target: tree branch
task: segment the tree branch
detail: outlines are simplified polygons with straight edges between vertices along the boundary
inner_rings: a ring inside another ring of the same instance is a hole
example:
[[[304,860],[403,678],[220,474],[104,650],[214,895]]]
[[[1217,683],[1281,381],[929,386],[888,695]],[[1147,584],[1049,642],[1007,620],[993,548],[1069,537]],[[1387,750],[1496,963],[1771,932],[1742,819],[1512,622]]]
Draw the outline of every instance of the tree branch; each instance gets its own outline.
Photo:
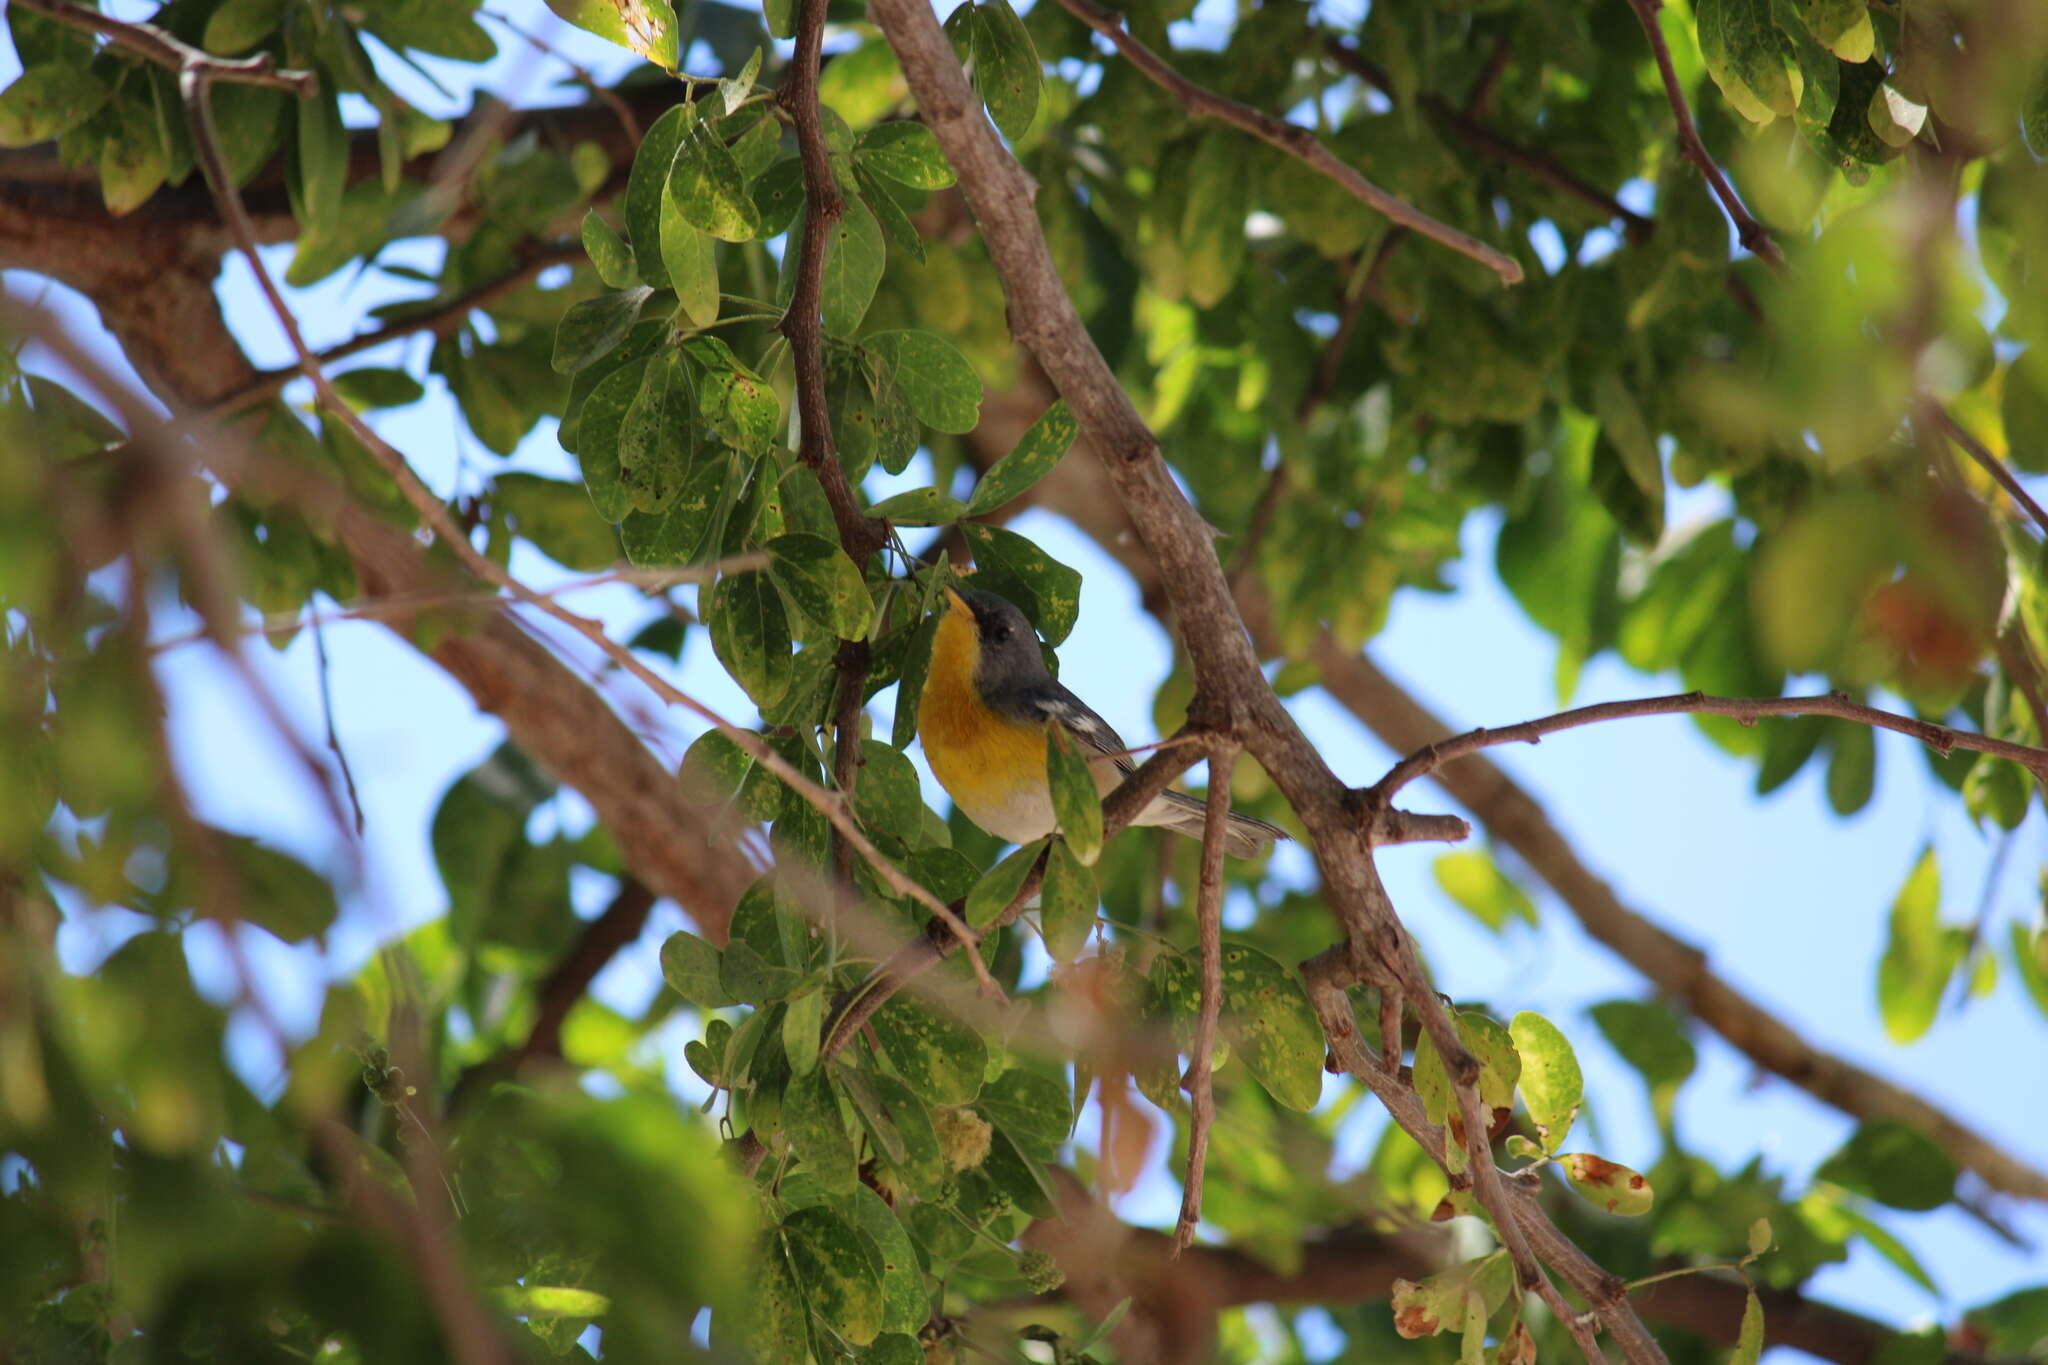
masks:
[[[831,164],[818,99],[818,80],[827,0],[799,0],[798,28],[791,68],[778,100],[794,124],[805,185],[805,199],[793,293],[779,329],[789,340],[795,372],[800,433],[799,458],[821,482],[839,532],[843,547],[858,568],[885,542],[886,531],[862,511],[837,457],[825,390],[822,319],[822,272],[829,240],[845,209]]]
[[[1306,825],[1329,901],[1343,924],[1347,960],[1386,975],[1411,1000],[1441,1051],[1462,1103],[1470,1107],[1478,1070],[1428,984],[1373,869],[1371,844],[1347,793],[1276,697],[1258,664],[1216,556],[1213,538],[1165,467],[1156,442],[1090,336],[1059,279],[1034,209],[1032,182],[988,125],[936,17],[920,0],[873,0],[870,6],[973,210],[1006,293],[1012,330],[1037,359],[1071,406],[1117,497],[1156,563],[1195,667],[1197,688],[1189,713],[1193,724],[1239,739],[1263,766]],[[1539,1209],[1511,1205],[1503,1199],[1481,1124],[1473,1156],[1480,1169],[1479,1192],[1528,1284],[1542,1278],[1527,1259],[1524,1223],[1545,1221]],[[1562,1267],[1633,1362],[1662,1362],[1663,1356],[1624,1301],[1603,1295],[1578,1264]]]
[[[1222,863],[1230,806],[1231,778],[1239,751],[1234,740],[1211,746],[1196,908],[1200,961],[1200,999],[1196,1026],[1182,1083],[1191,1100],[1188,1153],[1182,1200],[1173,1237],[1176,1256],[1192,1243],[1201,1212],[1207,1152],[1215,1114],[1212,1063],[1223,994],[1221,925]]]
[[[2048,512],[2026,489],[2015,474],[2001,461],[1972,433],[1958,422],[1946,408],[1936,407],[1937,423],[1941,432],[1958,445],[2023,509],[2039,528],[2048,532]]]
[[[1626,207],[1611,194],[1591,184],[1548,155],[1511,140],[1484,125],[1482,110],[1461,111],[1437,93],[1424,92],[1415,99],[1419,107],[1476,149],[1518,169],[1624,223],[1624,233],[1632,244],[1647,242],[1655,227],[1653,220]],[[1324,50],[1337,66],[1356,75],[1391,98],[1396,91],[1387,72],[1340,38],[1332,34],[1324,39]]]
[[[1430,743],[1401,760],[1366,794],[1370,803],[1380,805],[1410,782],[1485,747],[1514,742],[1538,743],[1547,734],[1628,717],[1677,714],[1706,714],[1730,717],[1745,725],[1774,716],[1828,716],[1905,734],[1926,743],[1944,757],[1957,748],[1983,753],[2021,764],[2048,786],[2048,749],[2018,744],[1910,718],[1858,703],[1840,691],[1813,697],[1722,698],[1690,693],[1595,704],[1500,728],[1478,728],[1446,740]]]
[[[43,15],[52,21],[107,37],[111,44],[175,72],[202,71],[205,78],[279,89],[306,98],[319,90],[318,72],[302,70],[278,70],[270,53],[237,59],[222,58],[193,47],[153,24],[120,20],[64,0],[11,0],[17,8]]]
[[[1628,0],[1647,38],[1675,119],[1681,153],[1703,175],[1735,227],[1742,246],[1774,268],[1782,268],[1786,262],[1782,252],[1764,226],[1748,210],[1704,144],[1688,104],[1656,15],[1662,0]]]
[[[1214,119],[1240,129],[1323,174],[1361,202],[1395,222],[1489,268],[1508,286],[1521,282],[1524,273],[1514,258],[1436,219],[1376,185],[1325,147],[1310,130],[1284,121],[1195,84],[1126,30],[1120,18],[1089,0],[1060,0],[1061,5],[1088,27],[1105,37],[1131,64],[1174,97],[1191,117]]]

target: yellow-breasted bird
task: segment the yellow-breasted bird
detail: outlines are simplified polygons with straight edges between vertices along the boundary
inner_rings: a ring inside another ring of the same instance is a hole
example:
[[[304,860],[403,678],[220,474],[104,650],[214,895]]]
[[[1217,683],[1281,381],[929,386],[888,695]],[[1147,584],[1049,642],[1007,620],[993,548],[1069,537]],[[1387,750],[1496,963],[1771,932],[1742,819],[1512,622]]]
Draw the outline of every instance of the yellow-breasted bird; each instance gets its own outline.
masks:
[[[933,773],[964,813],[982,829],[1010,842],[1025,843],[1050,833],[1056,825],[1046,770],[1047,726],[1061,725],[1086,754],[1099,792],[1106,795],[1135,767],[1115,730],[1047,671],[1033,627],[1013,603],[985,591],[948,588],[919,709],[918,735]],[[1166,828],[1198,840],[1204,835],[1204,803],[1180,792],[1165,791],[1152,801],[1133,823]],[[1226,827],[1225,850],[1234,857],[1250,857],[1287,833],[1275,825],[1232,811]]]

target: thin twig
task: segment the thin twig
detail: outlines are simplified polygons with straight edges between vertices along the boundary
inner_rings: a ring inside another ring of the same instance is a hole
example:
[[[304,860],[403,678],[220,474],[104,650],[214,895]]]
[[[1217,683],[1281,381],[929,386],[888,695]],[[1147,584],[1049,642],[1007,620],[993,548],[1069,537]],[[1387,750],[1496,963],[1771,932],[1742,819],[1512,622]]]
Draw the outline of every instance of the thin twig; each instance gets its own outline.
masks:
[[[286,637],[303,628],[357,620],[376,620],[430,610],[490,609],[515,607],[519,602],[497,591],[457,591],[400,593],[343,604],[337,610],[325,612],[275,612],[237,630],[238,636]],[[709,583],[721,575],[765,568],[768,559],[763,552],[752,551],[699,565],[656,568],[627,566],[535,591],[543,596],[558,597],[603,586],[625,584],[653,593],[680,584]],[[151,652],[161,654],[215,638],[209,630],[203,628],[151,642]],[[672,603],[665,603],[672,614],[683,610]]]
[[[319,90],[318,72],[307,70],[278,70],[270,53],[237,59],[219,57],[190,45],[152,24],[120,20],[65,0],[11,0],[17,8],[42,15],[54,21],[106,37],[110,43],[175,72],[200,71],[209,79],[281,89],[307,98]]]
[[[2017,762],[2048,785],[2048,750],[1958,730],[1864,705],[1839,692],[1807,697],[1753,698],[1721,698],[1693,692],[1596,704],[1500,728],[1479,728],[1427,746],[1400,760],[1368,793],[1373,802],[1385,801],[1406,784],[1478,749],[1506,743],[1539,742],[1543,736],[1582,726],[1631,717],[1676,714],[1709,714],[1733,718],[1747,726],[1762,718],[1780,716],[1828,716],[1901,733],[1922,741],[1944,756],[1958,747]]]
[[[1240,747],[1228,739],[1211,748],[1196,909],[1200,959],[1200,1001],[1195,1031],[1181,1087],[1190,1095],[1189,1144],[1182,1199],[1173,1237],[1173,1254],[1177,1256],[1191,1244],[1201,1215],[1207,1154],[1215,1114],[1212,1063],[1223,994],[1221,929],[1222,863],[1229,814],[1231,781]]]
[[[822,317],[823,265],[830,237],[846,209],[832,167],[818,99],[818,82],[827,0],[799,0],[796,44],[778,101],[794,125],[805,187],[805,201],[792,296],[779,330],[788,340],[796,378],[799,426],[799,460],[820,480],[845,549],[858,567],[887,540],[885,530],[861,510],[837,457],[825,388]]]
[[[1786,264],[1783,254],[1766,228],[1748,210],[1703,142],[1688,104],[1657,17],[1662,0],[1628,0],[1651,48],[1675,120],[1681,154],[1702,173],[1736,229],[1741,245],[1776,269]]]
[[[2026,489],[2016,475],[1946,409],[1937,407],[1936,414],[1938,429],[1958,445],[2023,509],[2039,528],[2048,532],[2048,512]]]
[[[1107,40],[1135,67],[1174,97],[1191,117],[1216,119],[1244,131],[1323,174],[1368,207],[1430,239],[1491,269],[1509,286],[1521,282],[1524,273],[1514,258],[1436,219],[1376,185],[1324,146],[1310,130],[1267,114],[1195,84],[1126,30],[1120,18],[1089,0],[1059,0],[1064,8]]]
[[[344,782],[354,821],[356,836],[360,838],[366,833],[366,819],[351,766],[339,739],[335,716],[330,662],[325,644],[322,624],[317,615],[310,622],[315,648],[319,694],[321,702],[327,747],[334,757]]]

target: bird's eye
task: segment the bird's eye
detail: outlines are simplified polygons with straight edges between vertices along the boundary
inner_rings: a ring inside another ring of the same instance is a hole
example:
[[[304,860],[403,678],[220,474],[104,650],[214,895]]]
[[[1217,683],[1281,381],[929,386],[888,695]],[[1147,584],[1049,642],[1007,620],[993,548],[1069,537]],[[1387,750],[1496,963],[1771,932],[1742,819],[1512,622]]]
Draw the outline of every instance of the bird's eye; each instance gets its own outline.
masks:
[[[1011,633],[1009,627],[1002,625],[997,625],[991,629],[991,638],[997,641],[1007,640]]]

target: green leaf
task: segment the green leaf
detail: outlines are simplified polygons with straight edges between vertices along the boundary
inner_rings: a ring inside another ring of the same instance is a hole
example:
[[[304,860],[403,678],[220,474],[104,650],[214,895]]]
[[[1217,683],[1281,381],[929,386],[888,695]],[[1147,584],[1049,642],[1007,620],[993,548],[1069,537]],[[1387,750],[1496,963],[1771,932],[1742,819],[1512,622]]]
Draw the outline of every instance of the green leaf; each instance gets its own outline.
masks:
[[[886,265],[886,245],[873,214],[856,198],[843,199],[843,215],[832,227],[823,265],[821,304],[824,330],[832,336],[851,337],[872,301]]]
[[[809,1357],[809,1316],[806,1287],[798,1282],[781,1238],[771,1237],[752,1268],[748,1283],[749,1292],[737,1298],[735,1305],[742,1318],[739,1334],[752,1359],[801,1361]],[[602,0],[580,0],[586,4],[597,4]]]
[[[1614,1000],[1594,1005],[1590,1011],[1598,1028],[1616,1052],[1644,1077],[1651,1089],[1674,1088],[1692,1075],[1696,1065],[1696,1051],[1678,1018],[1664,1005],[1654,1001]]]
[[[671,170],[685,139],[695,124],[695,107],[688,103],[677,103],[659,116],[643,135],[630,169],[624,220],[642,282],[655,288],[667,285],[666,265],[659,250],[661,216],[666,202]]]
[[[1520,1088],[1532,1121],[1536,1124],[1545,1152],[1556,1153],[1572,1127],[1583,1100],[1583,1078],[1570,1042],[1556,1026],[1539,1014],[1527,1011],[1515,1015],[1509,1029],[1522,1062]]]
[[[932,526],[947,525],[967,514],[967,505],[936,488],[919,488],[894,495],[870,506],[867,510],[871,516],[904,526]]]
[[[127,214],[148,200],[163,183],[168,171],[164,148],[153,114],[127,101],[117,101],[112,108],[119,114],[119,122],[100,146],[97,163],[103,201],[111,215]]]
[[[916,627],[905,652],[890,740],[897,748],[906,748],[917,736],[919,707],[928,673],[933,642],[937,627],[937,618],[926,613]]]
[[[934,1106],[972,1103],[981,1086],[986,1064],[986,1047],[978,1033],[958,1021],[937,1013],[933,1006],[898,995],[886,1002],[870,1021],[882,1052],[898,1075],[920,1097]]]
[[[808,990],[791,998],[782,1020],[781,1039],[792,1074],[800,1079],[816,1075],[821,1047],[821,1033],[825,1018],[826,994],[822,988]],[[785,1092],[785,1125],[788,1121],[789,1095]]]
[[[764,19],[771,35],[780,39],[792,39],[795,35],[795,20],[797,0],[764,0]]]
[[[992,1134],[989,1151],[979,1170],[999,1192],[1007,1196],[1019,1211],[1034,1219],[1050,1219],[1058,1216],[1058,1196],[1042,1164],[1019,1146],[1011,1135],[998,1126]]]
[[[550,9],[567,22],[627,49],[669,72],[677,69],[678,49],[675,14],[668,0],[546,0]]]
[[[1655,1196],[1648,1181],[1640,1174],[1626,1167],[1589,1153],[1568,1153],[1557,1156],[1557,1161],[1574,1190],[1591,1203],[1609,1213],[1625,1217],[1639,1216],[1650,1211]]]
[[[612,527],[596,515],[582,487],[567,481],[514,471],[497,475],[492,484],[491,501],[496,510],[511,521],[512,529],[562,566],[584,572],[597,572],[610,566],[618,555]]]
[[[763,547],[769,558],[769,575],[808,618],[846,640],[864,637],[873,618],[874,603],[859,572],[837,544],[810,533],[793,533],[773,537]]]
[[[668,179],[665,200],[687,223],[718,239],[730,242],[746,242],[762,236],[760,218],[736,159],[707,124],[698,123],[683,137]]]
[[[2017,354],[2003,376],[2000,402],[2002,419],[2012,464],[2031,474],[2048,473],[2048,345],[2037,344]]]
[[[777,161],[753,181],[752,193],[764,237],[772,237],[790,229],[806,198],[801,160],[793,156]]]
[[[1013,1067],[985,1085],[975,1101],[975,1108],[1013,1135],[1040,1145],[1055,1147],[1068,1139],[1075,1120],[1067,1086],[1038,1071]]]
[[[1736,1346],[1729,1359],[1729,1365],[1757,1365],[1764,1347],[1765,1335],[1765,1324],[1763,1308],[1755,1290],[1747,1293]]]
[[[603,283],[612,290],[624,290],[639,284],[633,250],[604,219],[593,209],[587,210],[582,221],[580,235],[585,251]]]
[[[619,464],[619,436],[628,410],[637,396],[647,363],[643,358],[620,366],[597,383],[583,404],[578,425],[576,452],[588,495],[598,515],[609,522],[620,522],[633,512],[632,495],[622,481]]]
[[[359,367],[330,377],[331,382],[338,393],[355,408],[387,408],[405,406],[421,400],[426,394],[420,381],[404,370],[386,367]]]
[[[827,1071],[815,1067],[817,1044],[814,1028],[810,1048],[812,1067],[808,1072],[799,1070],[795,1058],[791,1059],[792,1076],[783,1093],[783,1129],[803,1169],[827,1191],[847,1193],[858,1186],[855,1145],[847,1132]],[[822,999],[821,992],[813,990],[801,999]],[[792,1033],[786,1023],[783,1034],[785,1046]],[[797,1013],[794,1000],[787,1018]],[[814,1014],[811,1021],[814,1026],[820,1016]]]
[[[1924,1035],[1932,1025],[1949,982],[1967,949],[1939,920],[1940,881],[1937,857],[1931,846],[1925,849],[1902,885],[1890,910],[1888,943],[1880,960],[1877,983],[1879,1006],[1887,1035],[1896,1043],[1909,1043]]]
[[[1867,0],[1801,0],[1804,20],[1813,37],[1830,50],[1838,60],[1854,65],[1868,61],[1874,53],[1875,36]]]
[[[111,97],[113,90],[81,67],[53,63],[29,68],[0,94],[0,148],[20,148],[61,137],[97,113]]]
[[[1072,963],[1078,955],[1095,925],[1100,897],[1094,873],[1081,863],[1064,840],[1052,844],[1040,896],[1041,923],[1049,952],[1057,963]]]
[[[798,1210],[783,1221],[781,1231],[797,1280],[813,1313],[832,1330],[857,1346],[872,1342],[881,1330],[885,1306],[880,1253],[871,1240],[825,1207]]]
[[[1983,1351],[1987,1359],[2014,1358],[2039,1358],[2043,1341],[2048,1341],[2048,1287],[2021,1289],[1992,1303],[1968,1310],[1963,1319],[1965,1327],[1985,1339]]]
[[[294,857],[238,835],[221,835],[221,841],[240,883],[240,897],[235,909],[241,918],[290,943],[302,943],[325,933],[338,915],[338,904],[332,884]]]
[[[1841,816],[1851,815],[1865,807],[1874,792],[1876,755],[1875,736],[1870,728],[1844,721],[1833,727],[1831,747],[1826,784],[1830,805]]]
[[[1093,866],[1100,854],[1103,841],[1103,820],[1101,799],[1091,770],[1077,743],[1062,725],[1046,726],[1048,783],[1059,834],[1083,865]]]
[[[1047,842],[1042,839],[1021,846],[1011,852],[979,879],[966,898],[965,919],[970,926],[981,930],[992,923],[1009,904],[1023,885]]]
[[[876,828],[903,838],[920,827],[925,809],[917,773],[909,758],[900,750],[873,739],[862,745],[862,761],[856,784],[855,804],[863,820]]]
[[[1004,136],[1013,141],[1023,136],[1034,121],[1040,101],[1042,69],[1032,37],[1006,0],[983,0],[975,6],[978,22],[973,26],[974,87],[987,106],[993,123]]]
[[[956,177],[928,127],[914,120],[899,120],[881,124],[862,134],[855,143],[854,159],[856,164],[900,183],[922,190],[937,190],[949,187],[956,182]]]
[[[663,567],[695,563],[708,552],[710,535],[726,502],[736,491],[725,459],[700,457],[691,466],[682,485],[663,508],[655,512],[631,511],[619,524],[619,538],[627,559],[639,567]]]
[[[2009,926],[2009,944],[2016,969],[2031,998],[2044,1017],[2048,1017],[2048,932],[2030,928],[2016,921]]]
[[[1953,1198],[1957,1172],[1951,1159],[1918,1129],[1897,1121],[1880,1119],[1863,1122],[1845,1144],[1825,1160],[1815,1172],[1815,1179],[1828,1181],[1896,1208],[1917,1211],[1937,1209]]]
[[[297,117],[297,157],[302,231],[321,236],[330,233],[340,218],[348,167],[348,138],[330,80],[316,96],[294,101]]]
[[[1500,932],[1510,919],[1518,918],[1533,926],[1539,923],[1536,909],[1526,892],[1499,870],[1489,853],[1481,850],[1465,850],[1439,855],[1432,868],[1440,888],[1456,903],[1496,933]]]
[[[975,521],[960,525],[977,564],[977,584],[1009,599],[1028,615],[1050,645],[1056,646],[1065,639],[1078,618],[1081,574],[1051,558],[1035,544],[1014,532]]]
[[[764,572],[748,571],[722,577],[708,592],[703,614],[719,661],[759,707],[770,707],[783,696],[793,676],[790,633],[780,594]]]
[[[853,1224],[873,1241],[881,1256],[884,1297],[884,1335],[877,1338],[876,1346],[891,1339],[905,1341],[928,1322],[932,1309],[915,1248],[906,1230],[894,1211],[875,1190],[862,1183],[840,1207],[853,1215]],[[923,1354],[912,1344],[916,1365],[923,1365]],[[870,1347],[864,1359],[875,1359],[875,1347]]]
[[[950,1171],[944,1162],[927,1105],[909,1085],[891,1074],[863,1071],[855,1073],[873,1087],[875,1099],[892,1132],[905,1149],[902,1159],[893,1158],[897,1171],[914,1191],[926,1196],[937,1195],[950,1178]],[[859,1107],[861,1094],[857,1080],[845,1078],[846,1088]],[[878,1135],[877,1142],[886,1149],[889,1143]]]
[[[921,265],[928,260],[924,243],[901,203],[885,184],[862,164],[856,163],[854,177],[862,200],[874,215],[886,239]]]
[[[918,418],[933,429],[952,434],[970,433],[978,423],[983,388],[971,365],[950,342],[933,332],[918,330],[898,330],[876,333],[862,339],[861,346],[884,361],[887,367],[881,374],[899,384]]]
[[[721,985],[721,955],[718,949],[705,940],[686,931],[676,931],[664,941],[659,955],[662,974],[666,984],[685,1000],[700,1009],[724,1008],[736,1002]]]
[[[1216,126],[1204,130],[1184,171],[1186,200],[1178,227],[1187,296],[1202,308],[1214,307],[1237,286],[1247,253],[1245,226],[1251,207],[1251,180],[1245,171],[1249,150],[1240,134],[1228,127]]]
[[[661,511],[674,501],[691,472],[691,459],[697,440],[693,374],[682,352],[668,348],[651,358],[642,376],[641,385],[621,424],[618,448],[619,475],[637,510],[650,513]]]
[[[1324,1037],[1298,975],[1258,948],[1227,938],[1222,946],[1222,1035],[1256,1080],[1283,1106],[1303,1113],[1312,1108],[1322,1094]],[[1155,998],[1174,1021],[1176,1043],[1183,1051],[1192,1041],[1194,1020],[1200,1005],[1199,965],[1190,957],[1167,952],[1156,960],[1151,977]]]
[[[1696,11],[1700,51],[1709,72],[1729,102],[1743,117],[1760,124],[1794,112],[1797,102],[1783,58],[1771,12],[1771,0],[1701,0]]]
[[[1831,1216],[1838,1219],[1888,1261],[1931,1294],[1939,1296],[1941,1291],[1926,1269],[1908,1247],[1883,1226],[1847,1202],[1835,1202],[1829,1210]],[[1801,1201],[1801,1211],[1807,1211],[1807,1201]]]
[[[968,515],[981,515],[995,511],[1027,490],[1053,469],[1070,449],[1078,434],[1078,424],[1064,400],[1056,400],[1020,439],[1015,447],[982,476],[968,502]]]
[[[685,799],[696,805],[730,801],[742,818],[752,824],[774,820],[782,810],[783,787],[768,769],[724,732],[714,729],[705,731],[688,747],[678,773]]]
[[[698,328],[708,327],[718,319],[720,298],[715,240],[683,219],[672,196],[663,196],[659,216],[660,246],[664,268],[684,316]]]
[[[573,374],[587,367],[618,346],[630,333],[653,289],[646,286],[634,286],[574,303],[564,313],[556,329],[551,363],[556,373]]]
[[[238,55],[252,47],[276,30],[286,7],[286,0],[225,0],[208,18],[201,41],[202,46],[210,52],[226,56]]]

